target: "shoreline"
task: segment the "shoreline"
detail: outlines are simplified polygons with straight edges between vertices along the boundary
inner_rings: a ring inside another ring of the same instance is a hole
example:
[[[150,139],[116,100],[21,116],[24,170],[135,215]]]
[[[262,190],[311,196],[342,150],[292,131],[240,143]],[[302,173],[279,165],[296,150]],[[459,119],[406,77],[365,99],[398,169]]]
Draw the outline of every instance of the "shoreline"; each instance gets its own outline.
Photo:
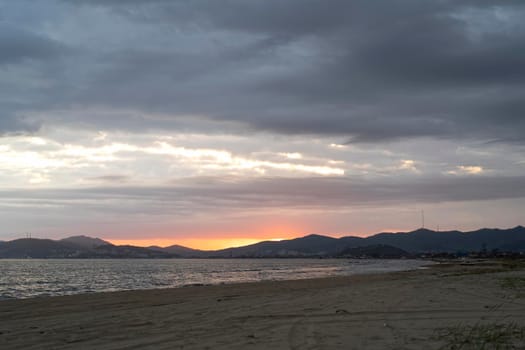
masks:
[[[41,260],[43,265],[38,263],[26,266],[26,260],[14,260],[14,266],[22,266],[26,269],[38,268],[44,271],[42,275],[27,276],[29,282],[37,278],[39,283],[25,283],[17,284],[17,280],[12,278],[17,269],[13,268],[7,270],[6,276],[0,277],[0,301],[83,294],[90,294],[104,292],[182,288],[190,286],[203,286],[244,283],[257,283],[263,281],[280,281],[357,275],[355,274],[382,273],[413,270],[429,264],[426,260],[410,259],[395,260],[389,259],[329,259],[319,260],[301,259],[292,263],[287,258],[284,262],[274,259],[263,261],[256,259],[237,264],[233,259],[223,259],[219,266],[207,259],[193,260],[180,265],[164,261],[159,265],[156,260],[150,260],[145,263],[138,261],[139,267],[150,269],[152,273],[150,277],[134,273],[132,269],[125,273],[117,272],[113,279],[100,283],[92,283],[98,276],[97,268],[120,271],[123,264],[121,260],[88,260],[89,267],[81,277],[74,273],[75,267],[84,268],[79,264],[66,264],[74,277],[70,280],[60,277],[61,283],[52,283],[57,277],[52,273],[56,268],[60,274],[66,262],[59,260]],[[189,273],[176,271],[187,268]],[[160,273],[162,280],[154,276]],[[135,260],[131,264],[138,264]],[[0,260],[0,270],[2,265]],[[67,272],[62,276],[67,276]]]
[[[0,322],[0,348],[5,349],[39,349],[43,348],[66,349],[150,349],[243,349],[247,348],[268,349],[336,348],[357,349],[421,348],[438,349],[449,340],[439,332],[449,331],[447,327],[483,323],[493,326],[502,323],[525,328],[525,299],[520,288],[505,288],[502,283],[506,281],[525,281],[525,271],[523,266],[512,268],[495,264],[478,263],[468,265],[444,264],[416,270],[297,280],[271,281],[161,289],[122,291],[0,301],[0,314],[5,322]],[[518,344],[525,344],[525,339],[510,339]]]
[[[195,283],[171,287],[136,289],[132,289],[109,291],[86,292],[73,294],[55,295],[38,295],[33,297],[0,299],[0,306],[5,302],[44,301],[49,299],[64,298],[78,298],[80,301],[86,297],[92,297],[96,298],[104,296],[117,298],[121,295],[126,296],[129,294],[135,294],[139,295],[152,293],[155,294],[159,293],[176,294],[181,290],[188,290],[197,291],[201,289],[216,290],[214,289],[241,288],[249,290],[253,289],[257,290],[264,286],[264,288],[277,287],[281,284],[286,285],[293,290],[296,288],[310,287],[318,283],[324,286],[334,286],[345,285],[352,282],[359,282],[371,280],[375,277],[380,279],[384,279],[391,275],[413,272],[430,268],[433,265],[429,265],[409,270],[377,272],[366,272],[347,275],[337,275],[320,277],[274,280],[267,280],[236,282],[226,282],[205,284]]]

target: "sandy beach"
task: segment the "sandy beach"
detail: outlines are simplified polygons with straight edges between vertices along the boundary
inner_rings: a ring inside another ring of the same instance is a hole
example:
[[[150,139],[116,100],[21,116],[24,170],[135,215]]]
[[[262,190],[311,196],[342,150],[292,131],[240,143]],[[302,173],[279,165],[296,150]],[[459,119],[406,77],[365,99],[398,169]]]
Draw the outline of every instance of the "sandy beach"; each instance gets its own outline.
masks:
[[[267,282],[214,286],[198,286],[173,289],[121,292],[4,301],[0,302],[0,349],[9,349],[441,349],[458,349],[497,348],[525,348],[525,269],[512,264],[481,263],[472,265],[448,264],[417,271],[293,281]]]

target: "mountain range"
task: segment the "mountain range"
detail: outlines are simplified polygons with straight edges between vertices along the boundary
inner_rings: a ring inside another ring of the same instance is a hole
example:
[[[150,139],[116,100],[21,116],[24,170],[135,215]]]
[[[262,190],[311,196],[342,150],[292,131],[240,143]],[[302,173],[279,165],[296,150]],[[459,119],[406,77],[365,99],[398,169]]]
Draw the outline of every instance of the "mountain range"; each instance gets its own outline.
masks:
[[[525,253],[525,227],[518,226],[510,229],[482,229],[470,232],[452,231],[439,232],[426,229],[419,229],[411,232],[381,233],[364,238],[351,236],[336,238],[313,234],[300,238],[278,241],[265,241],[246,246],[212,251],[197,250],[177,245],[166,247],[151,246],[147,247],[138,247],[126,245],[115,245],[101,239],[84,236],[74,236],[59,240],[25,238],[0,243],[0,258],[227,258],[308,257],[366,256],[377,257],[399,257],[429,253],[443,253],[474,252],[498,250],[508,252]]]
[[[127,246],[117,246],[98,238],[93,238],[85,236],[74,236],[59,240],[25,238],[4,242],[0,242],[0,258],[169,258],[178,257],[173,254],[141,247]]]

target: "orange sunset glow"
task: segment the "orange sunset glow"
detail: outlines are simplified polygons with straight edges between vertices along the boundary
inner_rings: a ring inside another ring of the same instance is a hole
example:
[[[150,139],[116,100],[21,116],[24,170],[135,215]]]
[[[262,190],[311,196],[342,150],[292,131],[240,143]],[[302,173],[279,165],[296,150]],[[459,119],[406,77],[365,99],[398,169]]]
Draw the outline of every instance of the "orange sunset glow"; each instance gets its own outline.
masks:
[[[290,238],[292,237],[280,238],[192,238],[178,239],[162,238],[140,239],[132,239],[128,240],[116,239],[108,239],[107,241],[116,245],[130,245],[144,247],[152,246],[167,247],[173,245],[179,245],[193,249],[206,250],[216,250],[228,248],[237,247],[253,244],[263,241],[277,241]]]
[[[311,233],[310,229],[299,223],[291,222],[276,222],[265,225],[259,227],[248,225],[218,232],[209,232],[205,230],[201,230],[189,233],[183,236],[179,235],[176,236],[164,231],[158,232],[150,237],[138,236],[125,239],[117,237],[104,237],[105,240],[116,245],[130,245],[144,247],[153,246],[166,247],[174,245],[178,245],[194,249],[205,250],[216,250],[228,248],[244,246],[257,243],[263,241],[276,241],[297,238]]]

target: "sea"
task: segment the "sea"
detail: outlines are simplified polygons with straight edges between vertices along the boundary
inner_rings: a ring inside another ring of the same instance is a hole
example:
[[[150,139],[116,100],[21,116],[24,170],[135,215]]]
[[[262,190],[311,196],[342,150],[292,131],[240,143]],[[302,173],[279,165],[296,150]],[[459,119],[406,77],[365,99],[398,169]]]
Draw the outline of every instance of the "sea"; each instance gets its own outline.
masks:
[[[417,260],[309,259],[153,259],[42,259],[0,259],[0,300],[66,295],[101,292],[180,287],[196,285],[207,285],[274,280],[289,280],[360,274],[400,271],[423,268],[430,262]]]

